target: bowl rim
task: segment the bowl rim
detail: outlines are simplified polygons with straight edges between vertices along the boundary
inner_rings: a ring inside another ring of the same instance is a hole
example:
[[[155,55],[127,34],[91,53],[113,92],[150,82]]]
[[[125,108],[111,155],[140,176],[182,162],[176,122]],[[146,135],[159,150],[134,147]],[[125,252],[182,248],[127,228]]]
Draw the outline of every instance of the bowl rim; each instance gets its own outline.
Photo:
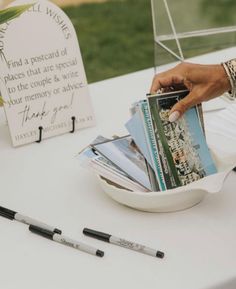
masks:
[[[215,178],[221,176],[221,180],[220,184],[222,188],[222,186],[226,177],[234,167],[232,165],[223,171],[220,171],[214,174],[208,176],[184,186],[182,186],[172,189],[170,189],[162,191],[152,191],[148,192],[134,191],[130,191],[125,189],[119,188],[113,185],[108,183],[99,175],[96,176],[99,178],[100,182],[105,183],[105,185],[111,187],[116,190],[120,191],[127,194],[128,195],[133,195],[146,197],[161,196],[168,196],[177,194],[184,193],[187,191],[197,191],[195,190],[202,191],[207,193],[211,193],[205,188],[207,187],[200,184],[203,182],[203,179],[210,178]]]

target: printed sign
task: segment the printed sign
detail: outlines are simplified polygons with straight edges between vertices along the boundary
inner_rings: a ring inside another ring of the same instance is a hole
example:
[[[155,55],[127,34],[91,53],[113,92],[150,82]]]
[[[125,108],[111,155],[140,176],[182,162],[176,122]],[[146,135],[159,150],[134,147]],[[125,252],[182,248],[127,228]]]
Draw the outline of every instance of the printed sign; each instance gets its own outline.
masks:
[[[59,7],[48,1],[39,1],[35,2],[18,0],[13,3],[13,5],[20,5],[24,4],[35,3],[31,8],[17,18],[6,23],[0,26],[0,82],[1,94],[5,102],[4,106],[12,139],[13,145],[18,146],[37,141],[39,138],[39,128],[42,127],[42,139],[51,137],[71,131],[73,127],[73,118],[75,118],[75,129],[91,126],[95,124],[94,115],[88,90],[87,82],[80,50],[75,30],[71,22],[64,12]]]

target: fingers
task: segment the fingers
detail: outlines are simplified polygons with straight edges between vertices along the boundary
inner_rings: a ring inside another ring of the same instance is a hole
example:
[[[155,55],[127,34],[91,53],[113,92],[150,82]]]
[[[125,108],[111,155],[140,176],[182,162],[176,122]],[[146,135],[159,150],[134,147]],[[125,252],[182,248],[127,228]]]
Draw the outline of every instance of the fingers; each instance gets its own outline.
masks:
[[[156,93],[159,89],[168,87],[172,86],[174,87],[177,85],[181,84],[185,84],[183,79],[187,79],[187,76],[190,69],[191,71],[192,64],[186,63],[187,62],[182,62],[171,69],[156,75],[153,80],[151,85],[150,92],[152,94]]]
[[[187,88],[190,92],[186,97],[174,105],[170,112],[169,119],[171,122],[175,121],[184,114],[186,110],[199,103],[207,98],[203,98],[203,94],[206,96],[207,94],[202,93],[207,90],[202,88],[205,84],[205,78],[199,77],[200,72],[196,70],[198,69],[205,70],[206,68],[196,64],[186,63],[181,63],[172,69],[165,72],[159,74],[154,77],[151,87],[150,92],[151,94],[155,94],[158,90],[162,89],[167,90],[172,88],[176,89],[176,88],[181,86]],[[203,84],[203,86],[200,85]]]
[[[174,105],[170,112],[169,119],[170,122],[173,122],[177,120],[190,108],[200,103],[201,101],[200,97],[198,97],[195,91],[191,91],[186,97]]]
[[[180,75],[165,75],[165,73],[161,73],[163,74],[157,75],[155,76],[152,83],[150,91],[151,95],[152,94],[156,93],[159,89],[164,88],[165,88],[178,85],[183,85],[184,83],[184,77],[183,77]]]

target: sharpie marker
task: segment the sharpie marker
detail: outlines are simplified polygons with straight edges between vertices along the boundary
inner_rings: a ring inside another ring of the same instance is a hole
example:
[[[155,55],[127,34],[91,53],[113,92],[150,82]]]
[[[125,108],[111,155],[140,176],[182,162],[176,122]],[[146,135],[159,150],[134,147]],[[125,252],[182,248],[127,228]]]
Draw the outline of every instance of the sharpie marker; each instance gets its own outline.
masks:
[[[128,241],[124,239],[117,237],[111,235],[106,233],[101,232],[86,228],[84,228],[83,231],[84,234],[90,237],[117,245],[125,248],[129,249],[145,254],[155,257],[162,258],[164,258],[164,253],[162,252],[148,247],[134,242]]]
[[[41,222],[29,217],[14,211],[0,206],[0,216],[7,218],[11,220],[15,220],[22,223],[29,225],[33,225],[38,226],[43,228],[54,232],[61,235],[62,231],[54,227],[53,227]]]
[[[59,243],[76,249],[90,254],[95,255],[99,257],[103,257],[104,256],[104,252],[93,247],[77,241],[71,239],[67,237],[48,230],[36,226],[30,225],[29,228],[30,231],[41,236]]]

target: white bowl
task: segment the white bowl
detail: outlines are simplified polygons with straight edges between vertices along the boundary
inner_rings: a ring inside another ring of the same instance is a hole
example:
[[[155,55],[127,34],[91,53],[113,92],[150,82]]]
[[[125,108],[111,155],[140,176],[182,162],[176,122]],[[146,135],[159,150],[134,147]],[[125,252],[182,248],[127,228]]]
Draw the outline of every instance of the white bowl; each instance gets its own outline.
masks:
[[[203,178],[188,185],[169,190],[158,192],[134,192],[119,188],[114,185],[108,184],[105,180],[98,176],[101,185],[106,194],[116,201],[127,206],[143,211],[154,212],[170,212],[187,209],[199,203],[209,193],[216,193],[220,191],[227,176],[234,167],[236,163],[236,156],[220,159],[220,157],[213,154],[214,159],[218,170],[218,173]]]

